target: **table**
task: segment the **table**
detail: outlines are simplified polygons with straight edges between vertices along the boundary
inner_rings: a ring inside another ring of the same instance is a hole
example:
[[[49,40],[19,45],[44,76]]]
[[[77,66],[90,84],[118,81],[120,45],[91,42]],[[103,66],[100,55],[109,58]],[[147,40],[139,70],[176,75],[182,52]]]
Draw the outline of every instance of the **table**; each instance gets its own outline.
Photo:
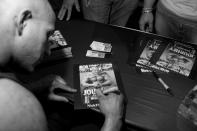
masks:
[[[175,97],[171,97],[156,80],[152,75],[148,74],[144,74],[136,72],[136,69],[127,64],[130,51],[129,46],[133,44],[133,39],[139,35],[148,35],[154,37],[156,35],[142,32],[136,30],[107,25],[89,21],[76,20],[72,20],[68,22],[62,21],[63,22],[57,21],[56,27],[63,35],[68,43],[72,48],[73,58],[65,59],[60,62],[56,62],[50,65],[36,71],[39,75],[41,77],[47,74],[54,73],[61,75],[72,87],[73,85],[73,65],[79,63],[107,61],[115,61],[120,69],[120,73],[128,100],[128,103],[126,111],[126,122],[137,127],[149,130],[158,131],[164,131],[169,130],[178,131],[176,123],[176,117],[177,109],[181,101],[190,89],[193,88],[196,83],[194,81],[178,75],[173,75],[161,74],[162,79],[172,88],[175,93]],[[95,40],[112,43],[113,49],[112,47],[113,53],[111,58],[102,59],[96,58],[89,58],[85,56],[87,49],[89,49],[89,46],[93,40]]]

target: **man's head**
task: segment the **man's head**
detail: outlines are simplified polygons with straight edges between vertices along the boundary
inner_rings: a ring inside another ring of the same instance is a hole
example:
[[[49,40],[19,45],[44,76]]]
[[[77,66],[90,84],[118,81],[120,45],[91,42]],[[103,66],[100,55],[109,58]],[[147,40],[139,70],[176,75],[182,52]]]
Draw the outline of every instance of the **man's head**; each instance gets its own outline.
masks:
[[[1,0],[0,5],[0,18],[1,16],[0,23],[0,41],[1,39],[0,46],[0,65],[5,64],[11,60],[13,60],[19,64],[23,67],[31,71],[33,70],[35,65],[40,59],[48,48],[48,41],[47,43],[49,33],[54,30],[54,26],[55,18],[54,13],[52,9],[47,0]]]

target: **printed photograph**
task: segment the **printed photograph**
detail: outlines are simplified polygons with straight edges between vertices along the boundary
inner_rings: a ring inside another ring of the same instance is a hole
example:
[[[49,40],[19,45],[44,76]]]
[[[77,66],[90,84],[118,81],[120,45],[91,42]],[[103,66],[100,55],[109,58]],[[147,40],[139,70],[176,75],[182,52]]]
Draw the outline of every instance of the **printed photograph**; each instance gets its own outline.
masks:
[[[100,90],[104,93],[102,94],[107,94],[107,93],[119,91],[114,71],[112,64],[113,63],[104,63],[100,64],[79,65],[80,85],[80,89],[81,97],[83,104],[87,106],[88,108],[97,107],[98,107],[98,99],[95,92],[97,88],[98,89],[102,89]]]
[[[155,53],[159,46],[161,42],[162,41],[154,40],[148,40],[146,45],[141,54],[138,60],[137,61],[138,64],[146,65],[148,65],[146,66],[151,65],[150,60],[152,57],[154,53]]]
[[[186,76],[189,76],[195,61],[196,57],[196,53],[195,49],[190,48],[188,47],[184,47],[179,43],[172,44],[171,42],[166,48],[159,59],[156,64],[160,66],[176,72]]]

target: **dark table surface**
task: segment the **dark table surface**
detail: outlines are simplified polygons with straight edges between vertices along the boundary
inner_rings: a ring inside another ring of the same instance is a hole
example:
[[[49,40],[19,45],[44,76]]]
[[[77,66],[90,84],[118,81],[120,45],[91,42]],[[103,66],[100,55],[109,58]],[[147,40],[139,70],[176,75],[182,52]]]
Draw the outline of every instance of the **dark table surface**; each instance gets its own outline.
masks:
[[[35,72],[41,77],[47,74],[55,73],[60,75],[67,81],[69,85],[73,86],[73,64],[86,63],[96,62],[111,61],[115,61],[118,66],[125,91],[128,99],[128,103],[126,113],[126,122],[130,124],[144,129],[158,131],[167,131],[165,130],[174,131],[178,131],[177,124],[177,109],[181,101],[190,89],[194,87],[195,81],[189,79],[178,75],[172,74],[160,74],[161,78],[172,88],[175,93],[174,97],[170,96],[151,74],[147,73],[140,73],[136,71],[135,67],[131,67],[128,63],[128,59],[131,52],[129,48],[133,44],[134,38],[140,35],[146,35],[150,36],[155,37],[155,35],[142,32],[135,30],[122,28],[88,21],[72,20],[68,22],[63,21],[61,22],[57,22],[56,28],[61,31],[67,42],[72,48],[72,52],[74,57],[62,60],[58,62],[49,63],[46,67],[39,69]],[[90,49],[89,46],[93,40],[112,43],[112,57],[103,59],[97,58],[90,58],[85,56],[88,49]]]

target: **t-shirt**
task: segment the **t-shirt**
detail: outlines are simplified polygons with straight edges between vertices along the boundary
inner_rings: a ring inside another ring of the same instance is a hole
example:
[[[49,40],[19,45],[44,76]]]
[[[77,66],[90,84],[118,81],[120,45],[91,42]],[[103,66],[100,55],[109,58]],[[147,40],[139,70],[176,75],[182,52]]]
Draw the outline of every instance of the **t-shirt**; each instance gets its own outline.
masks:
[[[161,0],[161,3],[168,9],[173,12],[177,15],[187,19],[191,19],[192,20],[197,21],[197,0]]]

